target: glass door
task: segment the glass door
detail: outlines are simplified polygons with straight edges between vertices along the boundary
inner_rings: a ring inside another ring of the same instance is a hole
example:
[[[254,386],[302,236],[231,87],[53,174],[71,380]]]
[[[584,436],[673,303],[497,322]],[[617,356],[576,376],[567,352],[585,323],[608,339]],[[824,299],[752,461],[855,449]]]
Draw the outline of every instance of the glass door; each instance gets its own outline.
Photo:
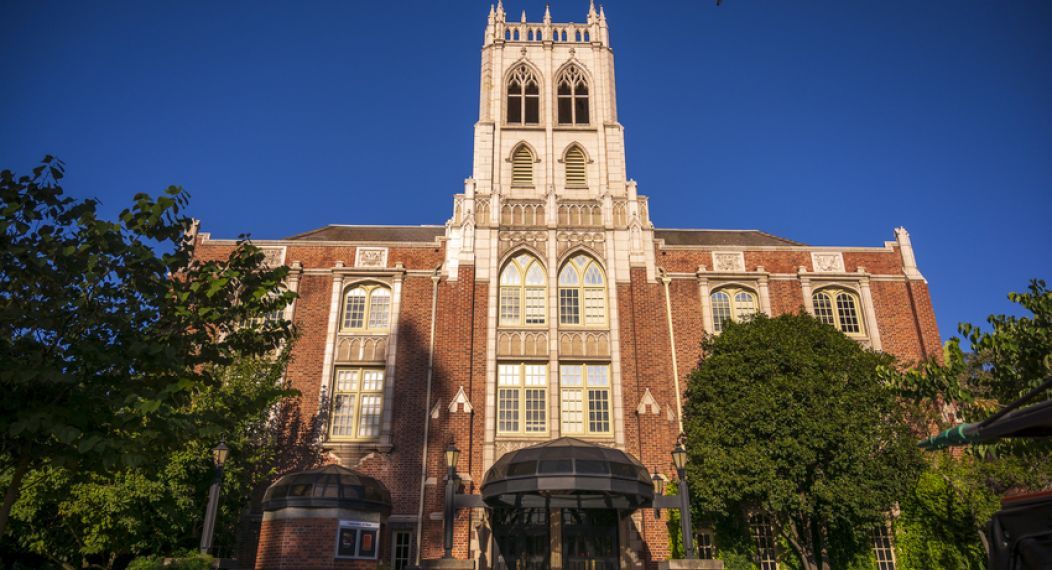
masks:
[[[492,516],[495,551],[495,570],[548,570],[551,547],[549,529],[548,509],[530,508],[532,509],[493,509]]]
[[[563,561],[565,570],[618,570],[620,566],[620,557],[618,539],[619,514],[617,510],[609,509],[562,509],[562,523]]]

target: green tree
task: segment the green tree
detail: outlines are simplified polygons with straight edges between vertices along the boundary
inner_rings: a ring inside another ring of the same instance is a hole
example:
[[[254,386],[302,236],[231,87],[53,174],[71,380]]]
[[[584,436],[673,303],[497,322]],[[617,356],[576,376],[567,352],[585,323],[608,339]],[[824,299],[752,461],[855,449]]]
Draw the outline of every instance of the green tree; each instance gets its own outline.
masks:
[[[690,377],[684,421],[691,461],[688,466],[693,506],[699,516],[717,520],[737,519],[747,512],[764,512],[771,516],[779,541],[787,545],[803,569],[851,566],[859,556],[868,557],[870,529],[884,522],[896,502],[912,487],[922,465],[895,391],[878,377],[877,367],[891,365],[891,357],[867,350],[829,326],[806,315],[784,315],[772,319],[761,315],[749,322],[728,327],[718,336],[706,337],[702,346],[704,356]]]
[[[917,424],[928,427],[925,434],[945,429],[959,422],[980,422],[1041,383],[1052,373],[1052,293],[1043,280],[1032,280],[1026,292],[1011,292],[1007,298],[1021,307],[1018,315],[990,314],[985,327],[964,323],[957,328],[970,347],[963,350],[960,337],[946,342],[943,358],[903,372],[890,368],[883,371],[889,381],[896,384],[904,396],[912,402]],[[902,503],[902,514],[896,536],[903,568],[955,569],[984,567],[985,553],[979,536],[998,504],[998,497],[1010,491],[1035,491],[1052,487],[1052,441],[1020,439],[966,448],[956,459],[945,451],[928,453],[929,465],[923,477]]]
[[[0,382],[4,395],[0,402],[0,469],[7,475],[0,521],[1,537],[27,473],[35,469],[62,469],[101,474],[154,462],[193,437],[219,437],[225,427],[220,414],[192,407],[193,395],[220,385],[216,370],[240,357],[258,357],[272,352],[292,338],[289,322],[259,318],[287,305],[294,295],[281,289],[286,268],[266,269],[261,251],[242,239],[225,260],[204,261],[194,257],[194,244],[187,237],[195,222],[183,213],[189,199],[186,191],[172,186],[156,199],[140,193],[115,222],[99,218],[96,200],[78,200],[62,195],[63,164],[49,155],[31,176],[17,177],[8,169],[0,173]]]
[[[96,566],[110,568],[134,556],[154,554],[169,555],[194,548],[199,541],[208,488],[213,472],[210,449],[216,442],[211,436],[199,435],[189,439],[158,463],[107,473],[83,473],[67,468],[47,466],[29,472],[21,498],[13,508],[11,524],[18,551],[31,553],[69,568]],[[231,453],[226,465],[217,531],[217,544],[232,545],[240,516],[258,490],[284,466],[282,451],[288,447],[284,399],[291,394],[282,379],[288,355],[286,350],[277,358],[244,358],[215,372],[222,383],[195,393],[188,405],[200,412],[219,415]],[[318,460],[312,455],[307,464]]]

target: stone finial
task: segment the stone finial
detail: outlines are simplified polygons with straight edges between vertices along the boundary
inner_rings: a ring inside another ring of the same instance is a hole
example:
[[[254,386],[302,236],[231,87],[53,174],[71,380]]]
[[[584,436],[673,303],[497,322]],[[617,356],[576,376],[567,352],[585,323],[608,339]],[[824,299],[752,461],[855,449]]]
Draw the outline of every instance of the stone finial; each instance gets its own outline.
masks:
[[[589,0],[589,8],[588,12],[587,21],[590,25],[596,19],[597,15],[594,3],[594,0]]]
[[[551,24],[550,4],[546,3],[544,16],[543,21],[544,24],[549,25]]]
[[[601,4],[599,10],[599,23],[602,25],[606,25],[606,18],[604,8]]]
[[[521,23],[525,24],[527,21],[526,11],[524,10],[523,9],[521,16]]]
[[[491,4],[488,16],[488,21],[490,24],[494,23],[495,19],[495,11],[494,6],[495,5]]]

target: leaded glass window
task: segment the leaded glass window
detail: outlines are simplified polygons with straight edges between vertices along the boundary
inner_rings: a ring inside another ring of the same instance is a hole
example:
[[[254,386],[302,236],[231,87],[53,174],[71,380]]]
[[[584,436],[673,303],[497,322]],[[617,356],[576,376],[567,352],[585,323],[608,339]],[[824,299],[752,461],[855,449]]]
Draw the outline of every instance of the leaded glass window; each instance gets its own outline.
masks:
[[[858,335],[864,332],[861,320],[858,297],[853,293],[845,289],[833,288],[826,288],[816,292],[812,296],[815,317],[822,322],[833,326],[844,333]]]
[[[892,534],[889,527],[883,525],[874,529],[873,534],[874,551],[877,563],[877,570],[895,570],[896,566],[893,544],[892,539]]]
[[[546,321],[547,293],[547,279],[545,271],[538,260],[529,254],[520,254],[508,261],[500,274],[500,286],[498,299],[499,321],[502,326],[525,326],[544,325]]]
[[[760,570],[778,570],[777,556],[773,524],[769,516],[765,514],[753,514],[749,520],[749,527],[756,549],[756,560],[759,566]]]
[[[561,424],[563,434],[608,434],[611,430],[611,407],[609,366],[605,364],[561,364],[560,371]]]
[[[559,276],[559,309],[560,325],[606,326],[607,321],[607,313],[606,309],[607,295],[604,271],[595,260],[585,255],[577,255],[565,264]]]
[[[497,427],[499,433],[516,433],[537,434],[547,432],[547,399],[548,385],[546,364],[524,363],[498,364],[497,393]]]
[[[728,322],[744,322],[758,312],[757,296],[749,290],[732,287],[723,287],[713,292],[710,296],[713,322],[713,331],[717,333],[721,332],[725,329]]]
[[[341,330],[346,331],[379,332],[385,332],[390,328],[391,298],[391,290],[385,286],[376,284],[357,285],[346,292],[344,300],[343,316],[341,322]]]
[[[381,432],[383,405],[384,373],[383,369],[361,368],[338,368],[335,373],[333,392],[333,408],[330,432],[334,438],[347,439],[376,439]]]

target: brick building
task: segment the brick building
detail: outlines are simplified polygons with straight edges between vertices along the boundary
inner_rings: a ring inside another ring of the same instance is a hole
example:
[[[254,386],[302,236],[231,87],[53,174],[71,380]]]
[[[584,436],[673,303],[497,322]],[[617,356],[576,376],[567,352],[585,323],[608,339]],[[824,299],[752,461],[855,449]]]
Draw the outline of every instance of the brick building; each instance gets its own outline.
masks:
[[[775,315],[805,309],[865,345],[916,361],[939,350],[940,341],[926,282],[919,272],[907,231],[896,228],[893,240],[874,247],[811,246],[755,230],[660,229],[650,223],[650,204],[626,173],[622,124],[618,123],[613,60],[605,14],[590,7],[585,24],[534,23],[508,22],[500,3],[488,16],[482,50],[479,119],[475,126],[473,168],[444,225],[411,227],[330,225],[281,240],[257,241],[272,261],[292,268],[287,286],[300,296],[286,314],[302,333],[286,376],[301,393],[300,413],[322,422],[324,446],[334,467],[289,477],[268,492],[256,568],[408,567],[441,557],[446,446],[452,441],[462,452],[457,467],[461,493],[482,496],[478,506],[456,512],[453,556],[482,568],[585,567],[582,553],[593,567],[653,567],[670,556],[665,523],[645,515],[646,492],[626,491],[639,473],[673,474],[669,453],[678,438],[685,378],[698,360],[701,337],[757,312]],[[612,488],[509,491],[509,481],[543,487],[545,473],[577,472],[559,480],[581,485],[587,464],[597,470],[589,480],[622,476]],[[197,234],[199,256],[222,257],[234,242]],[[599,497],[613,508],[569,508],[568,497],[586,501]],[[529,447],[541,460],[500,460]],[[551,446],[578,451],[564,457]],[[613,457],[610,464],[584,457]]]

